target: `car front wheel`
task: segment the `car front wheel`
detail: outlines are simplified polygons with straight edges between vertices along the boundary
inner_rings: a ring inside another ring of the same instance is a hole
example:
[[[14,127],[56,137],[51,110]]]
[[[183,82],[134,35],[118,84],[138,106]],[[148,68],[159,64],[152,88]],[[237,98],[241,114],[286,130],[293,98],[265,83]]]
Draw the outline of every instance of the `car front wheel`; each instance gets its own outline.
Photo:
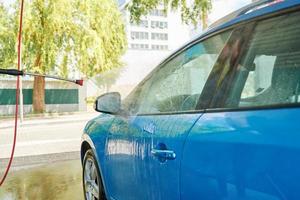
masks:
[[[93,152],[91,151],[93,150],[88,150],[85,154],[83,164],[83,185],[84,195],[86,200],[106,200],[103,188],[102,181],[100,177],[99,168]]]

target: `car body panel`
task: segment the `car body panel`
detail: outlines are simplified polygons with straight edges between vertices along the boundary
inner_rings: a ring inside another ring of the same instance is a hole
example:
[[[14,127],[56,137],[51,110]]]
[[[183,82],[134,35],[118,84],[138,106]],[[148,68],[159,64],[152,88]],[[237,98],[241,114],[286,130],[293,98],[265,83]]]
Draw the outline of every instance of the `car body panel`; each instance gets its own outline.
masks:
[[[117,200],[138,199],[155,199],[160,200],[169,199],[180,200],[180,187],[179,177],[180,171],[180,160],[185,139],[188,133],[191,128],[202,114],[188,114],[186,115],[167,115],[145,116],[137,116],[125,118],[123,117],[116,117],[112,125],[109,130],[109,134],[106,146],[105,164],[105,181],[108,186],[109,198]],[[151,150],[155,148],[159,144],[165,144],[169,150],[173,150],[176,154],[176,160],[171,160],[161,161],[152,155]]]
[[[293,200],[300,199],[299,183],[300,177],[300,172],[299,168],[300,164],[300,125],[299,121],[300,113],[300,108],[282,109],[232,112],[206,113],[201,117],[189,134],[184,150],[182,164],[182,199],[220,200],[222,199],[273,200],[286,199]]]
[[[107,190],[106,182],[104,179],[104,169],[103,160],[105,156],[104,148],[107,136],[107,131],[111,125],[112,122],[114,118],[114,116],[107,114],[100,114],[99,116],[93,119],[88,122],[84,129],[84,133],[82,136],[82,144],[85,142],[89,144],[89,146],[92,150],[96,158],[99,168],[100,174],[103,180],[103,185],[106,193],[110,192]],[[80,159],[83,160],[83,154]],[[83,150],[82,145],[81,149],[81,153]]]
[[[300,108],[283,108],[266,109],[262,108],[232,111],[220,110],[215,111],[208,109],[195,112],[176,113],[162,113],[158,114],[129,116],[103,114],[87,123],[83,137],[83,142],[88,142],[95,153],[103,181],[105,191],[108,199],[117,200],[153,199],[174,200],[184,199],[219,200],[223,199],[234,200],[260,199],[264,200],[291,199],[300,199],[300,194],[297,189],[300,172],[297,168],[300,164],[300,137],[299,133],[300,125],[297,121],[300,116]],[[175,52],[161,63],[151,74],[157,69],[183,51],[196,43],[217,33],[243,23],[300,7],[300,0],[279,0],[275,4],[257,9],[251,5],[239,11],[237,16],[213,27]],[[156,148],[160,144],[164,144],[169,149],[176,153],[176,159],[163,162],[154,157],[151,151]],[[259,5],[274,1],[260,1]]]

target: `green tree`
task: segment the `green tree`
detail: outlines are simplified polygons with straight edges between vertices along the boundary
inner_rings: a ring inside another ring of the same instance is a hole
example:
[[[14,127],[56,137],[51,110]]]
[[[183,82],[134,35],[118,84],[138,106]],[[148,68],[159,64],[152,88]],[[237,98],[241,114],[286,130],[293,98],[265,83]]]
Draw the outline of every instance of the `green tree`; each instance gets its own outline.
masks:
[[[195,25],[199,23],[201,21],[203,29],[207,28],[207,21],[208,13],[211,9],[211,0],[195,0],[191,1],[183,0],[133,0],[129,3],[128,8],[131,14],[131,21],[135,22],[139,22],[141,17],[141,16],[149,14],[150,11],[156,9],[159,5],[163,5],[164,7],[164,12],[167,13],[168,9],[175,10],[180,10],[181,14],[182,21],[188,24],[191,23]],[[187,3],[190,2],[192,3]]]
[[[17,35],[16,34],[17,32],[14,20],[10,17],[7,16],[11,16],[10,15],[7,9],[3,4],[4,3],[0,3],[0,68],[5,68],[12,67],[16,66],[16,53],[15,49],[16,45],[16,39]]]
[[[115,2],[110,0],[30,0],[25,5],[25,11],[23,27],[23,43],[22,62],[26,70],[44,74],[49,73],[67,77],[69,71],[78,70],[87,77],[90,77],[116,67],[120,67],[120,57],[124,52],[127,46],[126,41],[125,30],[121,15]],[[33,89],[33,108],[35,112],[43,112],[45,105],[45,79],[41,77],[35,77]],[[18,11],[16,8],[12,17],[16,26],[18,19]],[[6,64],[11,61],[5,61]]]
[[[112,85],[116,83],[117,80],[120,76],[123,70],[123,68],[114,68],[114,69],[107,71],[98,75],[93,78],[97,85],[102,88],[105,89],[105,92],[109,92],[110,89]]]

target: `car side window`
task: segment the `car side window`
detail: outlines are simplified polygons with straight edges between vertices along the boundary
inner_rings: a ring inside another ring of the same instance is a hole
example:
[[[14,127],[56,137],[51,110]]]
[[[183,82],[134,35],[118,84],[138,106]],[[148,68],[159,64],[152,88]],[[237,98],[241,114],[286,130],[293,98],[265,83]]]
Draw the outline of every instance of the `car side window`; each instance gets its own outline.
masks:
[[[258,23],[249,42],[246,50],[237,69],[237,75],[233,84],[233,89],[229,99],[228,99],[226,107],[246,107],[265,106],[289,104],[300,103],[300,23],[298,23],[300,17],[300,13],[298,12],[262,21]]]
[[[193,111],[196,109],[199,97],[202,91],[208,77],[216,61],[230,34],[230,30],[221,34],[212,37],[202,42],[195,44],[179,54],[155,71],[144,83],[135,90],[136,94],[132,94],[131,101],[135,102],[131,104],[131,111],[140,114],[148,114],[172,112]]]

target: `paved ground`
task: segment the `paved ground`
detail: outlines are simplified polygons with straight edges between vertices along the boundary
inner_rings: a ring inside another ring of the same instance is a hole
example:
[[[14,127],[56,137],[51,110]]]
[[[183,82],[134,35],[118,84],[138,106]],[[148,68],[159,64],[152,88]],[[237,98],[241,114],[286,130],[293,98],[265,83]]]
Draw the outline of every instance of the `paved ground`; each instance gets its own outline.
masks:
[[[9,175],[7,180],[1,188],[0,191],[0,200],[39,200],[37,199],[45,200],[83,200],[82,182],[81,173],[81,164],[79,160],[73,160],[71,161],[67,161],[54,163],[49,165],[35,166],[31,167],[27,169],[17,170],[14,171]]]
[[[79,113],[71,115],[62,116],[37,118],[27,119],[20,125],[17,140],[17,144],[12,168],[4,185],[0,190],[0,200],[26,200],[30,199],[57,200],[79,200],[83,199],[83,194],[81,180],[81,163],[79,158],[80,142],[83,129],[87,121],[100,114],[93,111],[89,113]],[[5,168],[6,168],[11,151],[13,135],[13,120],[5,119],[0,119],[0,177],[2,177]]]
[[[19,128],[17,140],[17,144],[15,153],[15,157],[21,157],[42,155],[62,153],[79,151],[80,147],[80,141],[83,129],[88,120],[93,118],[99,114],[95,112],[87,113],[43,119],[35,119],[27,120],[22,123]],[[1,120],[0,125],[0,166],[3,162],[2,158],[8,158],[10,155],[12,143],[13,135],[13,120]]]

